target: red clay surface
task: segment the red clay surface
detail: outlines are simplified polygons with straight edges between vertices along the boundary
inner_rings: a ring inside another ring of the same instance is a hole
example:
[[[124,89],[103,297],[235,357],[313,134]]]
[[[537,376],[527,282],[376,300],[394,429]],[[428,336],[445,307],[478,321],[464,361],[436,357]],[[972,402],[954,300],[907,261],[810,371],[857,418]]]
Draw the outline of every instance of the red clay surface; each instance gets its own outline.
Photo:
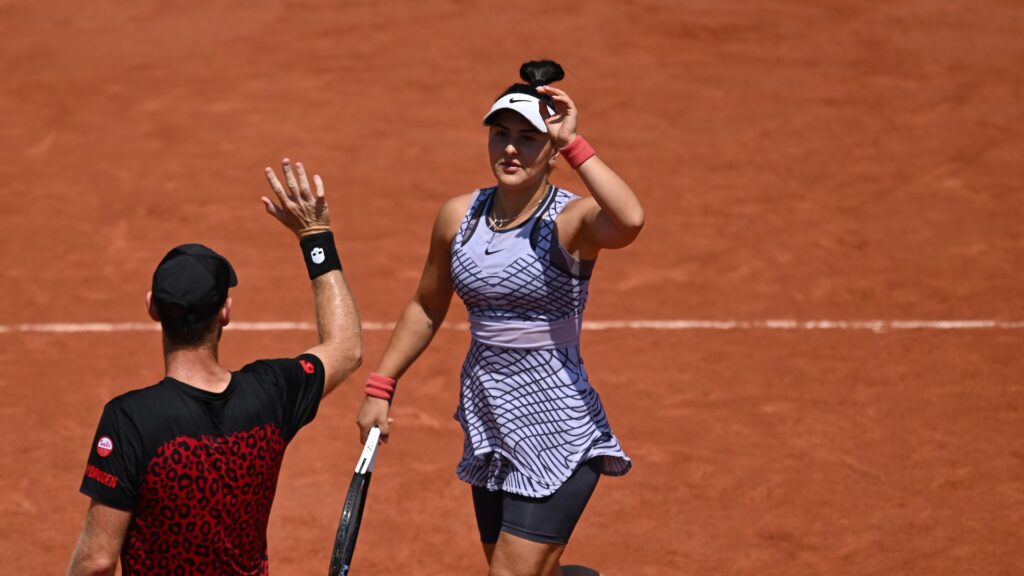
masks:
[[[647,229],[627,252],[602,254],[593,284],[589,319],[1024,319],[1023,163],[1024,5],[1011,1],[773,2],[656,1],[556,3],[528,0],[486,11],[470,1],[340,2],[97,3],[0,0],[1,148],[5,207],[0,213],[0,323],[145,321],[142,300],[153,267],[168,247],[187,240],[208,243],[232,259],[240,278],[234,309],[236,320],[311,320],[310,292],[294,242],[261,211],[262,168],[288,154],[324,176],[344,262],[364,320],[393,321],[416,285],[433,215],[445,198],[490,183],[480,117],[526,58],[554,57],[569,70],[563,86],[581,106],[581,131],[641,195],[649,212]],[[586,332],[583,351],[616,430],[636,464],[629,477],[603,479],[564,558],[607,574],[1018,574],[1024,528],[1024,331],[919,332],[625,331]],[[162,376],[157,334],[1,334],[0,555],[4,574],[54,574],[66,567],[87,505],[77,491],[96,420],[106,399]],[[454,478],[461,434],[451,416],[467,333],[445,330],[405,379],[397,404],[394,440],[380,456],[353,574],[483,574],[468,489]],[[388,335],[367,331],[367,367],[323,404],[318,419],[292,442],[269,526],[271,567],[276,575],[324,574],[342,499],[358,449],[353,417],[360,398],[358,382],[373,366]],[[221,357],[232,368],[258,356],[293,355],[314,342],[310,332],[226,333]],[[554,181],[581,192],[580,182],[563,168]],[[465,317],[457,301],[450,319]]]

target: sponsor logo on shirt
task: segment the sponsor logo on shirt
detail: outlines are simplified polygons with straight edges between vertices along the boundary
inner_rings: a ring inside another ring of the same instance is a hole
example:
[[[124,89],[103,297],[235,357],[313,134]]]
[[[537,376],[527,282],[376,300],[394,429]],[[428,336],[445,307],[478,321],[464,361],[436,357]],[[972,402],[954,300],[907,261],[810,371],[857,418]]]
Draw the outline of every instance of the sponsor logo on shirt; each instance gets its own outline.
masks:
[[[299,361],[299,362],[303,369],[307,374],[313,374],[315,371],[315,367],[312,363],[304,359]]]
[[[108,436],[104,436],[99,439],[96,448],[97,454],[101,457],[106,457],[112,453],[114,446],[112,440]]]
[[[116,488],[119,480],[115,475],[105,472],[92,465],[88,465],[85,474],[86,477],[95,480],[101,484],[110,488]]]

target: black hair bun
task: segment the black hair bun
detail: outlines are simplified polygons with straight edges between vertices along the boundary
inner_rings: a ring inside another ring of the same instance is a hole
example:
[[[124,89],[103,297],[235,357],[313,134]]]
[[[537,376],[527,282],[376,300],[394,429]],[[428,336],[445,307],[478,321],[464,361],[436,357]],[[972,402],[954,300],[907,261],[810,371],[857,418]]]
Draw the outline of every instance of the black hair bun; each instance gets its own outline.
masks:
[[[565,77],[564,71],[558,63],[550,60],[541,60],[539,61],[530,61],[525,63],[520,67],[519,74],[523,81],[533,87],[543,86],[561,80]]]

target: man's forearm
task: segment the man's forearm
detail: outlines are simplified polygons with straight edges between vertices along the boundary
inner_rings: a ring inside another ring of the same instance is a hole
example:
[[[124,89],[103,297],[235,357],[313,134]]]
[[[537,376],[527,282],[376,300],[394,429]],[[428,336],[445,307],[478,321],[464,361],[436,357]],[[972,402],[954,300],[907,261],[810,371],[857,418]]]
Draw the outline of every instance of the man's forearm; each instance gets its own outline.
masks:
[[[72,561],[68,571],[68,576],[114,576],[116,571],[117,563],[102,562],[92,562],[80,557],[76,554]]]
[[[295,234],[298,238],[309,276],[312,280],[320,344],[307,351],[321,358],[325,368],[325,395],[355,370],[362,361],[362,343],[360,322],[351,293],[341,271],[341,262],[335,246],[322,178],[314,174],[315,190],[311,188],[302,162],[293,166],[287,157],[282,162],[282,168],[288,187],[287,192],[271,168],[265,168],[266,178],[279,204],[275,203],[265,196],[261,199],[267,212]]]
[[[131,517],[131,513],[108,507],[93,500],[86,514],[84,526],[68,569],[68,576],[111,576],[115,574],[119,555]]]
[[[325,393],[338,384],[358,368],[362,360],[362,340],[360,319],[351,292],[341,271],[335,270],[319,276],[312,281],[314,292],[317,322],[320,344],[317,348],[317,353],[327,368],[328,380],[325,384]]]

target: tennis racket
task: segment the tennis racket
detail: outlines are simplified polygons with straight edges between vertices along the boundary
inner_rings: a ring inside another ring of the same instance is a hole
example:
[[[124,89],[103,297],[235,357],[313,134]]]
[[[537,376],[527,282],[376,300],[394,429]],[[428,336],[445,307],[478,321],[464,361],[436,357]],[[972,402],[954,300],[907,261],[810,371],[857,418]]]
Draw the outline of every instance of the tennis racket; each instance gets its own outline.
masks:
[[[356,465],[354,474],[349,486],[334,543],[330,567],[328,576],[344,576],[348,574],[355,547],[373,468],[380,435],[380,428],[374,427],[370,432],[363,450]]]

